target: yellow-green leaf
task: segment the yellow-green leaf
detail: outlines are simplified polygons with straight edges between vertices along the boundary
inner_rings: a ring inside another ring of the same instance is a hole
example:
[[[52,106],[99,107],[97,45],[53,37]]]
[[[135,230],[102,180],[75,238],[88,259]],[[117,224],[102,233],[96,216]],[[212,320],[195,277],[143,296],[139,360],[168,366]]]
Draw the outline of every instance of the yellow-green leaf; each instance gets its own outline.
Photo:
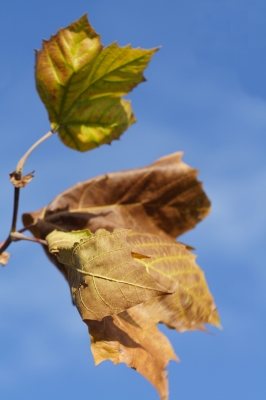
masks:
[[[131,46],[119,47],[116,42],[102,49],[100,37],[90,25],[86,15],[60,31],[48,41],[43,41],[42,49],[36,53],[36,84],[39,94],[47,109],[52,128],[59,133],[59,137],[67,146],[80,151],[86,151],[118,138],[135,120],[129,101],[122,100],[121,96],[125,95],[141,82],[145,80],[142,72],[147,66],[152,56],[158,49],[145,50],[138,48],[132,50]]]
[[[67,272],[67,278],[70,285],[74,303],[77,307],[83,319],[93,319],[100,320],[105,316],[119,313],[140,303],[147,301],[152,298],[164,294],[174,292],[157,283],[153,277],[147,273],[146,268],[132,257],[132,251],[131,247],[127,241],[129,230],[125,229],[118,229],[111,233],[103,229],[99,229],[94,235],[88,230],[67,233],[55,231],[49,234],[46,238],[49,247],[49,251],[57,256],[58,261],[65,265]]]

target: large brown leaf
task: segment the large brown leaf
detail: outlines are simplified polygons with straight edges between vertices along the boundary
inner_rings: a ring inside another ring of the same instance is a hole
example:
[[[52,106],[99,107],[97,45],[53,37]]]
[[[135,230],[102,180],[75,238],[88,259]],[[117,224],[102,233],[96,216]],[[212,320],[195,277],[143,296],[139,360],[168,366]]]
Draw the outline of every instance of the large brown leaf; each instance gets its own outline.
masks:
[[[197,179],[197,171],[181,161],[182,153],[175,153],[159,159],[149,166],[132,170],[106,174],[78,184],[60,194],[46,207],[41,210],[23,215],[23,222],[25,226],[31,225],[31,231],[36,237],[43,238],[55,229],[64,231],[68,231],[88,228],[93,232],[100,228],[112,231],[116,228],[128,228],[138,232],[146,232],[173,238],[173,239],[192,228],[208,214],[210,209],[210,202],[203,190],[202,185]],[[53,256],[52,260],[64,274],[64,269],[57,262]]]
[[[55,232],[48,235],[49,250],[57,254],[57,258],[66,265],[74,301],[84,321],[88,325],[91,339],[91,347],[96,365],[105,360],[110,360],[116,364],[122,362],[138,371],[156,387],[162,400],[168,400],[168,383],[165,369],[169,360],[178,360],[168,340],[157,328],[157,324],[161,322],[180,331],[199,329],[205,330],[204,324],[209,323],[219,327],[219,317],[213,300],[202,272],[195,262],[195,256],[188,251],[185,245],[175,242],[170,238],[152,234],[131,232],[119,229],[111,233],[102,229],[93,234],[82,231],[69,233]],[[162,295],[151,287],[151,282],[147,279],[147,275],[152,278],[172,294]],[[135,300],[138,305],[130,307],[127,300],[132,297],[132,304]],[[147,287],[151,298],[145,301]],[[139,271],[139,265],[143,265],[144,271]],[[126,287],[137,289],[135,293]],[[132,264],[132,256],[136,262]],[[122,308],[127,311],[118,312]],[[144,272],[144,286],[142,280]],[[141,296],[144,288],[144,297]]]
[[[100,228],[94,235],[88,230],[67,233],[55,231],[49,234],[46,239],[48,243],[49,251],[56,256],[59,262],[64,264],[66,268],[68,281],[71,289],[73,300],[81,315],[82,319],[100,320],[106,316],[117,314],[135,305],[146,301],[156,296],[168,293],[174,293],[156,281],[146,270],[146,268],[132,257],[132,249],[127,240],[129,230],[121,229],[117,229],[112,233]]]
[[[115,363],[122,362],[135,369],[150,381],[157,389],[162,400],[168,400],[168,388],[166,368],[168,361],[177,358],[168,341],[156,327],[159,322],[165,323],[168,327],[181,331],[198,329],[205,330],[204,324],[212,324],[219,327],[219,318],[213,298],[209,291],[204,275],[195,262],[195,257],[186,246],[175,242],[175,237],[192,228],[209,213],[210,203],[197,179],[197,171],[188,166],[181,161],[181,153],[176,153],[160,159],[150,166],[134,170],[107,174],[76,185],[58,196],[44,209],[23,215],[24,226],[31,224],[31,230],[34,235],[42,238],[55,229],[66,231],[88,228],[93,232],[100,228],[104,228],[111,232],[118,228],[129,228],[134,231],[127,234],[127,241],[130,246],[131,255],[139,265],[143,266],[149,275],[171,294],[157,296],[142,302],[120,313],[118,309],[112,311],[100,321],[92,320],[96,316],[84,313],[83,318],[89,328],[92,345],[92,350],[96,364],[109,358]],[[52,260],[60,269],[62,265],[54,257]],[[68,277],[68,270],[63,267],[62,272]]]
[[[207,323],[220,326],[217,310],[202,272],[195,262],[195,256],[188,251],[185,245],[174,242],[170,239],[150,234],[136,233],[129,233],[127,240],[132,246],[133,257],[144,265],[149,273],[159,282],[165,286],[175,288],[176,292],[167,296],[163,295],[137,305],[115,316],[103,318],[101,322],[85,320],[88,325],[91,339],[91,347],[96,365],[105,360],[109,359],[115,364],[122,362],[128,366],[134,368],[153,384],[158,391],[162,400],[168,400],[168,385],[166,367],[169,360],[178,360],[167,338],[156,328],[157,322],[164,322],[169,328],[174,328],[181,332],[187,330],[200,329],[205,330],[203,323]]]

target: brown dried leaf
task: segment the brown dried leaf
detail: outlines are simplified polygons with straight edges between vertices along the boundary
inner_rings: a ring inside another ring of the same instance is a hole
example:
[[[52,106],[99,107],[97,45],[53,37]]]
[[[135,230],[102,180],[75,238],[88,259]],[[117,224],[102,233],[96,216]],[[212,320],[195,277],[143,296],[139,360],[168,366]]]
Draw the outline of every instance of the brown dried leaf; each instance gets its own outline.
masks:
[[[158,391],[162,400],[168,400],[168,388],[167,373],[165,370],[169,360],[178,360],[168,339],[156,328],[155,324],[151,323],[147,318],[148,316],[144,308],[142,313],[136,311],[136,306],[122,313],[112,317],[107,317],[100,321],[84,321],[88,324],[91,340],[91,347],[96,366],[103,361],[109,359],[115,364],[122,362],[128,366],[135,369],[153,384]]]
[[[11,256],[12,255],[6,252],[4,252],[0,254],[0,263],[2,266],[6,266],[8,262],[8,260]]]
[[[18,188],[23,188],[31,181],[34,176],[34,170],[33,172],[28,174],[24,176],[19,179],[17,179],[17,174],[15,170],[14,172],[10,173],[10,180],[15,187]]]
[[[134,260],[131,253],[131,247],[127,241],[129,230],[122,229],[118,229],[111,233],[102,229],[93,234],[88,230],[69,233],[54,231],[46,237],[50,252],[56,255],[59,262],[65,265],[67,272],[67,278],[71,289],[73,300],[80,313],[82,319],[93,319],[100,320],[106,316],[117,314],[137,304],[147,301],[153,297],[168,293],[174,293],[163,286],[157,283],[153,277],[147,273],[145,266]]]
[[[172,289],[174,293],[168,296],[160,296],[134,308],[137,309],[145,309],[152,321],[156,323],[161,322],[165,323],[168,327],[177,329],[180,333],[187,330],[206,330],[203,324],[212,324],[220,328],[220,323],[218,313],[212,296],[208,288],[203,271],[197,265],[195,261],[196,256],[188,251],[185,245],[171,241],[171,239],[160,237],[156,235],[137,233],[130,233],[128,237],[128,242],[132,245],[133,255],[141,263],[145,266],[147,270],[155,280],[171,290]],[[135,253],[145,255],[146,257],[135,256]]]
[[[93,232],[100,228],[112,231],[116,228],[129,228],[135,231],[152,233],[174,238],[191,229],[209,213],[210,207],[210,202],[203,190],[202,185],[197,179],[197,171],[181,161],[182,153],[174,153],[158,160],[149,166],[132,170],[106,174],[78,184],[57,196],[49,205],[41,210],[23,215],[23,222],[25,226],[35,224],[30,230],[36,237],[43,238],[55,229],[64,231],[68,231],[88,228]],[[51,259],[64,274],[62,268],[52,257]]]
[[[176,290],[176,292],[167,296],[163,295],[137,305],[115,316],[105,318],[100,322],[85,320],[89,328],[92,351],[96,365],[105,360],[109,359],[115,364],[122,362],[138,371],[155,386],[163,400],[168,400],[168,385],[166,367],[169,361],[178,359],[166,337],[156,328],[157,322],[164,322],[168,327],[177,329],[179,332],[197,329],[206,330],[203,324],[209,323],[219,327],[219,317],[213,300],[202,272],[195,262],[195,256],[188,251],[185,245],[174,242],[170,239],[155,235],[131,232],[128,236],[128,241],[132,246],[132,254],[134,258],[146,266],[147,271],[159,282],[165,286]]]
[[[177,359],[168,340],[157,330],[157,323],[161,322],[180,331],[199,329],[205,330],[204,324],[212,324],[219,327],[219,317],[203,273],[195,263],[195,256],[189,252],[189,247],[174,241],[175,237],[192,228],[207,215],[210,209],[210,203],[197,179],[197,171],[188,166],[181,161],[181,153],[176,153],[158,160],[150,166],[134,170],[107,174],[76,185],[58,196],[44,209],[23,215],[24,225],[33,224],[31,230],[35,236],[43,238],[54,229],[66,231],[88,228],[93,232],[102,227],[112,232],[117,228],[131,228],[134,232],[127,234],[127,241],[131,247],[131,255],[139,265],[143,266],[152,277],[172,294],[157,296],[115,315],[105,317],[100,321],[90,320],[91,316],[84,313],[83,318],[89,328],[92,344],[92,350],[96,364],[109,358],[115,363],[122,362],[135,369],[148,379],[157,389],[162,400],[168,400],[167,375],[165,369],[169,360]],[[68,268],[60,270],[68,277]],[[56,260],[52,260],[58,267],[63,266]]]

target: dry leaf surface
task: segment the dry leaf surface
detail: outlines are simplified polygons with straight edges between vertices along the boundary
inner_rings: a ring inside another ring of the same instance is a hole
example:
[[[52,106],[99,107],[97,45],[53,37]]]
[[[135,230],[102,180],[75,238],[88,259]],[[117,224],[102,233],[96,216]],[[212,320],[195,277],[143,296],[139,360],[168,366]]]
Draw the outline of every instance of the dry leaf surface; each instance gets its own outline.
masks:
[[[10,180],[15,187],[18,188],[23,188],[32,180],[34,176],[34,172],[27,174],[19,179],[17,179],[17,174],[14,170],[14,172],[10,173]]]
[[[33,224],[31,231],[35,236],[44,239],[46,235],[55,229],[65,231],[88,229],[94,232],[98,229],[103,228],[112,231],[116,228],[127,228],[139,232],[146,232],[170,237],[174,239],[183,233],[192,228],[208,214],[210,209],[210,202],[203,190],[202,185],[197,179],[197,171],[181,161],[182,153],[175,153],[158,160],[149,166],[142,168],[106,174],[78,184],[60,194],[46,207],[41,210],[23,215],[23,222],[25,226]]]
[[[99,229],[95,234],[91,234],[88,230],[77,232],[67,233],[55,231],[48,235],[46,239],[49,247],[49,251],[57,256],[58,261],[64,264],[66,268],[68,281],[72,292],[73,300],[81,315],[82,319],[93,319],[100,320],[106,316],[117,314],[137,304],[147,301],[153,297],[172,292],[162,285],[157,282],[146,270],[145,266],[133,259],[131,247],[127,241],[129,231],[124,229],[119,229],[111,233],[103,229]]]
[[[100,321],[95,321],[105,307],[100,303],[96,317],[88,312],[88,306],[94,296],[93,289],[88,283],[84,293],[85,305],[85,311],[79,300],[84,296],[79,294],[77,288],[82,288],[83,284],[79,277],[69,277],[74,299],[84,321],[88,325],[91,339],[91,347],[96,365],[105,360],[109,359],[115,364],[122,362],[138,371],[156,387],[162,400],[168,400],[168,385],[166,367],[170,360],[178,360],[168,340],[157,328],[157,322],[163,322],[168,326],[181,332],[186,330],[205,329],[203,324],[210,323],[219,327],[219,317],[213,300],[202,272],[195,262],[195,256],[188,251],[185,245],[173,241],[172,239],[156,235],[116,230],[112,234],[104,230],[99,230],[92,237],[103,236],[102,249],[97,242],[96,249],[89,250],[85,247],[79,252],[84,242],[83,236],[85,231],[77,232],[81,243],[72,244],[71,257],[66,252],[66,238],[76,234],[57,232],[48,235],[49,251],[58,252],[57,258],[66,265],[71,265],[70,272],[73,273],[72,264],[85,272],[84,264],[91,275],[95,275],[91,261],[95,262],[95,254],[100,255],[104,252],[110,257],[110,250],[123,248],[125,243],[114,245],[105,241],[105,236],[115,238],[115,234],[122,234],[126,237],[128,249],[138,264],[142,264],[151,277],[161,285],[176,293],[157,296],[146,301],[142,300],[139,304],[119,313],[117,308],[111,307]],[[100,257],[95,267],[101,268],[105,267],[108,261]],[[110,290],[111,296],[116,294],[106,287],[101,291],[96,290],[101,294],[100,299]],[[115,278],[121,282],[121,271],[117,268]],[[122,298],[109,298],[108,302],[117,301],[120,306]],[[120,265],[119,261],[115,258],[111,263]],[[112,273],[106,277],[113,280]],[[89,247],[94,245],[88,241]],[[74,254],[78,249],[78,257]]]
[[[0,265],[5,266],[7,265],[8,261],[11,256],[12,255],[6,252],[4,252],[0,254]]]
[[[135,306],[115,316],[105,318],[100,322],[85,320],[89,328],[92,351],[96,365],[105,360],[109,359],[115,364],[122,362],[138,371],[156,387],[162,400],[168,400],[168,385],[166,367],[170,360],[178,360],[168,340],[156,327],[158,322],[163,322],[168,326],[181,332],[186,330],[205,329],[203,324],[209,323],[219,327],[219,317],[213,300],[202,272],[195,262],[195,256],[190,253],[184,245],[174,242],[170,239],[160,237],[155,235],[139,233],[130,233],[127,240],[132,246],[133,257],[145,265],[150,274],[166,286],[176,288],[176,292],[167,296],[163,295]]]
[[[96,365],[105,360],[110,360],[115,364],[123,362],[128,366],[135,369],[153,384],[158,391],[162,400],[168,400],[168,388],[167,373],[165,370],[169,360],[178,360],[168,339],[157,329],[155,325],[150,323],[145,312],[141,313],[135,311],[135,307],[115,316],[106,317],[101,322],[86,320],[88,326],[91,339],[91,347],[94,359]]]
[[[161,322],[165,323],[168,327],[176,329],[180,332],[197,329],[205,331],[204,324],[210,324],[220,327],[220,322],[215,303],[206,283],[204,273],[198,266],[195,261],[196,256],[187,250],[186,246],[180,243],[174,242],[167,238],[160,237],[156,235],[139,233],[130,233],[128,237],[128,242],[132,245],[133,256],[137,258],[139,262],[143,264],[150,275],[154,277],[160,284],[173,290],[173,294],[166,296],[160,296],[138,306],[139,309],[144,308],[149,315],[149,318],[156,323]],[[140,257],[139,254],[145,255],[147,257]]]
[[[89,229],[96,233],[92,242],[98,249],[97,232],[103,232],[103,228],[108,231],[106,237],[129,228],[121,243],[126,239],[127,257],[135,262],[134,269],[142,266],[149,276],[168,294],[154,295],[149,299],[140,294],[138,304],[134,305],[129,301],[123,303],[124,312],[117,307],[126,299],[116,289],[110,297],[105,298],[106,279],[100,278],[93,273],[87,274],[96,256],[89,256],[84,246],[85,263],[71,255],[71,261],[64,262],[64,243],[60,242],[60,251],[57,255],[60,262],[52,255],[52,261],[64,273],[71,285],[74,299],[84,320],[89,328],[92,345],[92,350],[96,364],[108,359],[115,363],[122,362],[135,369],[150,381],[157,389],[162,400],[168,400],[168,388],[166,367],[169,360],[177,359],[168,340],[157,328],[159,321],[180,332],[197,329],[205,330],[204,324],[212,324],[219,327],[219,318],[213,298],[210,293],[203,273],[195,262],[195,257],[185,245],[175,242],[175,237],[192,228],[207,215],[210,209],[210,203],[197,178],[197,171],[183,163],[181,159],[182,153],[175,153],[158,160],[150,166],[133,170],[107,174],[78,184],[56,197],[45,209],[23,215],[24,225],[31,225],[31,231],[35,236],[43,238],[55,229],[67,232],[72,230]],[[110,257],[107,250],[107,255],[103,253],[98,260],[97,269],[109,262]],[[115,279],[121,280],[120,262],[114,259],[114,263],[119,265]],[[83,242],[82,231],[71,233],[81,235],[77,241]],[[96,295],[95,304],[93,299],[99,285],[101,296]],[[74,257],[78,272],[73,273]],[[109,244],[103,242],[103,247],[108,249]],[[100,299],[102,303],[96,307],[96,302]]]

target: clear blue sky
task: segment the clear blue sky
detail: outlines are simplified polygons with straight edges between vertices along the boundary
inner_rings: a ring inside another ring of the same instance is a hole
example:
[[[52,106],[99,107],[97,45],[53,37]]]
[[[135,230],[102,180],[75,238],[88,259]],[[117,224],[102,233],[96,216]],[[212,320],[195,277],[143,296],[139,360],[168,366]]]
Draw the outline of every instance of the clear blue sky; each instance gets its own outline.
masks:
[[[47,114],[35,90],[34,77],[34,48],[41,48],[41,41],[87,12],[92,25],[100,34],[105,45],[117,40],[120,46],[130,43],[135,47],[149,48],[161,45],[145,74],[148,81],[137,88],[130,95],[138,122],[117,142],[88,153],[80,154],[63,146],[57,137],[53,137],[33,154],[27,163],[26,172],[36,171],[34,180],[21,193],[20,213],[43,207],[61,191],[80,181],[105,172],[144,166],[161,156],[180,150],[184,151],[184,161],[200,170],[200,177],[212,202],[212,214],[194,230],[183,236],[181,240],[195,247],[199,264],[203,269],[219,310],[224,331],[211,328],[212,335],[199,332],[178,333],[163,328],[183,363],[171,362],[169,368],[170,400],[264,400],[266,396],[266,321],[266,267],[265,262],[266,222],[266,23],[266,2],[254,0],[207,1],[197,0],[139,0],[131,1],[103,0],[92,1],[56,0],[0,0],[0,117],[1,208],[0,241],[6,237],[11,220],[13,188],[8,180],[8,173],[14,169],[18,160],[29,146],[49,129]],[[35,400],[158,399],[156,391],[143,377],[123,365],[114,366],[108,361],[94,368],[87,329],[70,301],[69,289],[57,270],[49,263],[39,245],[21,242],[10,247],[12,257],[8,266],[0,271],[0,398],[6,400],[20,399]]]

